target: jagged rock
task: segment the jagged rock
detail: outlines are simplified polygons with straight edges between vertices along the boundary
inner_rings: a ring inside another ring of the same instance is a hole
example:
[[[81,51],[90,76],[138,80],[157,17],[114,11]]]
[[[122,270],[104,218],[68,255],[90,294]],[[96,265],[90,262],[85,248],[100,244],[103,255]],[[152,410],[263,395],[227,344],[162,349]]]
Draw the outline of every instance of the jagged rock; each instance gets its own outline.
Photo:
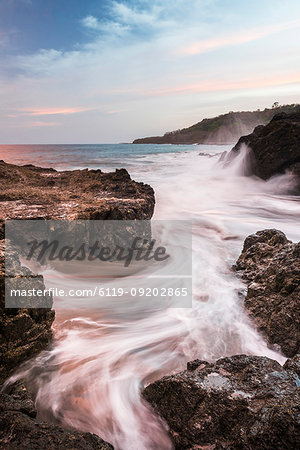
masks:
[[[276,114],[270,122],[265,126],[257,126],[252,133],[246,136],[242,136],[230,153],[228,157],[229,161],[240,149],[244,145],[248,146],[252,151],[253,155],[251,172],[256,175],[265,180],[273,176],[284,172],[288,170],[300,177],[300,111],[288,114],[284,113]]]
[[[100,170],[79,170],[59,172],[53,169],[45,169],[30,165],[24,166],[19,166],[5,163],[0,161],[0,197],[1,207],[0,220],[9,219],[31,219],[35,218],[59,220],[65,219],[74,220],[80,219],[113,220],[133,220],[137,219],[146,220],[152,218],[155,202],[154,191],[148,184],[134,182],[124,168],[111,173],[104,173]]]
[[[300,354],[296,354],[294,357],[290,358],[288,358],[283,367],[287,370],[294,372],[299,378],[298,385],[300,388]]]
[[[67,430],[57,425],[52,425],[38,420],[37,416],[37,412],[30,394],[25,386],[20,381],[14,385],[10,386],[6,393],[0,393],[0,447],[7,450],[24,449],[60,449],[64,448],[71,449],[86,449],[113,450],[112,446],[94,434],[72,430]]]
[[[51,325],[54,319],[54,311],[51,310],[52,304],[52,297],[50,296],[46,299],[43,297],[39,297],[40,304],[49,307],[31,308],[5,308],[5,274],[4,259],[5,255],[4,240],[0,240],[0,384],[4,381],[6,377],[24,361],[47,347],[52,337]],[[39,288],[45,289],[42,276],[36,277],[29,269],[22,267],[17,255],[8,255],[13,261],[15,265],[15,272],[16,276],[26,275],[23,280],[24,288],[28,288],[33,281]]]
[[[251,449],[296,449],[299,443],[300,435],[298,416],[300,411],[299,401],[300,396],[295,373],[284,369],[277,362],[265,357],[238,355],[218,360],[213,364],[203,361],[189,362],[189,369],[177,374],[164,377],[145,388],[143,395],[161,417],[165,419],[170,428],[169,432],[176,449]]]
[[[234,267],[241,275],[247,284],[248,288],[245,300],[245,306],[256,323],[258,328],[265,333],[268,341],[272,345],[277,344],[286,356],[291,357],[298,353],[300,348],[300,310],[299,306],[300,294],[300,243],[295,244],[288,240],[284,234],[277,230],[262,230],[246,238],[242,252]]]

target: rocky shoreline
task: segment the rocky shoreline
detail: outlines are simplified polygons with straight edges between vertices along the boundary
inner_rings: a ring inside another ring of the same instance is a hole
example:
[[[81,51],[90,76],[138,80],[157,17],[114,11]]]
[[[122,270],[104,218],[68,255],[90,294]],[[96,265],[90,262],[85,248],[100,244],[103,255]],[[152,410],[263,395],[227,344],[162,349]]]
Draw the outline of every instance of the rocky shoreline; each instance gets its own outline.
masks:
[[[265,357],[240,355],[221,359],[212,364],[198,360],[188,363],[187,370],[174,375],[164,377],[148,386],[143,392],[144,397],[167,423],[169,427],[169,434],[176,449],[295,449],[299,443],[300,433],[298,420],[300,395],[299,388],[299,358],[287,362],[283,368],[278,362]]]
[[[176,449],[295,449],[300,441],[299,416],[300,357],[299,352],[300,243],[294,244],[279,230],[262,230],[246,238],[242,252],[233,269],[248,287],[244,306],[254,324],[265,337],[269,345],[289,358],[283,367],[276,361],[260,356],[237,355],[221,359],[213,363],[197,360],[189,362],[185,371],[165,377],[147,386],[141,394],[168,426],[170,436]],[[69,219],[130,220],[151,219],[154,209],[155,201],[153,189],[146,184],[133,182],[125,168],[109,174],[97,170],[80,170],[59,172],[30,165],[20,167],[0,161],[0,198],[1,206],[0,229],[0,292],[1,296],[0,315],[0,383],[4,382],[19,365],[48,346],[52,339],[51,326],[55,316],[50,304],[48,309],[4,309],[4,220],[9,219]],[[113,449],[111,445],[94,435],[66,429],[39,421],[30,392],[20,381],[7,387],[0,397],[0,446],[7,449],[24,448],[62,448]],[[272,125],[257,129],[251,136],[242,138],[229,156],[234,156],[244,143],[250,145],[256,158],[252,173],[265,178],[289,168],[298,174],[298,160],[294,158],[290,165],[282,164],[267,175],[254,170],[263,163],[256,155],[255,149],[264,133],[266,137],[283,127],[282,137],[291,123],[292,142],[298,134],[298,119],[285,117],[271,120]],[[26,269],[19,265],[19,273]]]
[[[144,399],[151,404],[154,410],[167,424],[175,449],[204,449],[208,450],[231,449],[299,449],[300,437],[299,415],[300,411],[300,307],[300,243],[291,243],[280,230],[261,230],[246,238],[241,254],[233,268],[246,284],[247,290],[244,306],[254,325],[264,336],[270,347],[289,357],[283,367],[277,362],[268,358],[259,356],[236,355],[218,360],[214,363],[198,360],[189,362],[185,371],[165,377],[147,386],[143,392]],[[297,195],[300,191],[300,113],[278,114],[265,126],[258,126],[250,135],[241,137],[229,154],[220,158],[228,165],[245,145],[248,149],[248,175],[255,175],[265,180],[288,171],[295,176],[296,181],[293,193]]]
[[[5,243],[4,222],[8,219],[103,220],[143,220],[152,218],[155,203],[154,190],[147,184],[134,182],[124,168],[111,173],[104,173],[99,170],[80,170],[59,172],[53,169],[46,169],[30,165],[18,166],[0,161],[0,203],[1,207],[0,222],[0,386],[19,365],[46,348],[53,338],[51,329],[55,313],[51,308],[52,304],[47,308],[21,309],[5,309]],[[73,430],[69,431],[57,426],[43,423],[38,420],[33,401],[26,387],[18,383],[5,390],[0,397],[1,408],[0,417],[0,447],[8,449],[23,448],[57,448],[108,449],[113,448],[97,436]],[[18,275],[36,276],[30,270],[21,266],[18,255],[14,255]],[[40,277],[41,288],[44,288],[42,277]]]
[[[68,430],[59,426],[40,421],[37,417],[37,412],[31,395],[26,386],[19,381],[5,390],[5,393],[0,393],[0,448],[13,450],[18,449],[26,450],[31,449],[60,449],[65,448],[67,449],[110,450],[114,449],[111,445],[104,441],[97,435],[76,430]]]
[[[185,371],[161,379],[146,387],[143,392],[143,396],[168,425],[170,436],[176,449],[290,449],[296,448],[300,441],[299,415],[300,411],[300,358],[299,349],[300,311],[299,307],[300,293],[300,270],[299,255],[300,243],[294,244],[279,230],[263,230],[247,237],[241,254],[234,268],[246,283],[248,287],[244,305],[259,330],[264,333],[271,347],[290,357],[282,367],[279,363],[266,357],[256,356],[237,355],[221,359],[214,363],[198,360],[189,362]]]
[[[0,194],[1,210],[0,221],[11,219],[42,219],[65,220],[146,220],[152,217],[155,203],[154,192],[150,186],[143,183],[133,181],[126,169],[119,169],[111,173],[106,173],[99,170],[89,170],[57,171],[51,168],[49,169],[37,167],[31,165],[19,166],[0,161]]]

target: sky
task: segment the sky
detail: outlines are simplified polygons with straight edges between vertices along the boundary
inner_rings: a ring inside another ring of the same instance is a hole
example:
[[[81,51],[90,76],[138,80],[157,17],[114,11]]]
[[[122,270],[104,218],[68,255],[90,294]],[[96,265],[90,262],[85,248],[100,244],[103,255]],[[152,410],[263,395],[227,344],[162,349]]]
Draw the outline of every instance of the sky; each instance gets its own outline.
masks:
[[[300,103],[300,0],[294,0],[59,0],[0,0],[0,143],[107,143],[130,142],[135,138],[154,135],[189,126],[203,119],[231,111],[265,109],[277,101],[281,104]]]

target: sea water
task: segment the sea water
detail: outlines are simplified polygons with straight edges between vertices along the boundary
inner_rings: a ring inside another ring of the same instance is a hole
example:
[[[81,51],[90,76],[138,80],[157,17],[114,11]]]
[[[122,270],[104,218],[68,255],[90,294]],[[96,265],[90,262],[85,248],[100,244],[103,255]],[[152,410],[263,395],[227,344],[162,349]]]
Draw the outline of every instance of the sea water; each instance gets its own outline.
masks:
[[[240,253],[246,236],[259,230],[273,228],[281,230],[293,241],[299,241],[300,198],[287,194],[294,181],[290,174],[280,175],[266,182],[254,177],[244,177],[246,156],[242,154],[231,166],[225,167],[218,162],[219,156],[228,146],[120,145],[0,146],[0,158],[8,162],[54,167],[59,170],[83,168],[100,168],[105,171],[126,167],[134,180],[148,183],[155,189],[156,201],[154,219],[171,220],[191,219],[193,224],[193,308],[159,308],[150,310],[145,306],[133,304],[122,314],[119,302],[109,301],[103,311],[77,309],[65,311],[57,308],[54,326],[54,341],[52,347],[24,367],[23,374],[36,392],[36,402],[40,418],[94,433],[113,444],[118,449],[172,449],[165,425],[156,416],[141,396],[142,388],[159,377],[185,369],[187,361],[198,358],[210,361],[233,354],[264,355],[283,363],[285,359],[277,350],[268,348],[265,339],[255,328],[243,308],[243,294],[245,287],[230,268]],[[44,271],[45,284],[56,277],[58,283],[64,284],[61,274]],[[174,245],[170,231],[167,244]]]

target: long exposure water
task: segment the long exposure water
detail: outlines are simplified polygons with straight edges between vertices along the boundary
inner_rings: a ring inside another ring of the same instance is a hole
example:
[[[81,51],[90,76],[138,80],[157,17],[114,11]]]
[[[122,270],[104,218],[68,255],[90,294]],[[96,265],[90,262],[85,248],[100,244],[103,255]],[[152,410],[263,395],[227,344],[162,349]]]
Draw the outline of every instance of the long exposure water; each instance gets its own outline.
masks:
[[[159,377],[185,369],[187,361],[197,358],[212,361],[225,356],[242,353],[267,356],[283,363],[285,359],[280,353],[267,347],[264,337],[259,334],[243,309],[243,284],[230,269],[242,249],[243,241],[247,235],[266,228],[279,228],[293,241],[300,241],[299,221],[300,217],[300,198],[286,194],[293,183],[292,175],[285,174],[266,181],[243,176],[246,162],[245,154],[241,154],[232,165],[224,168],[218,161],[218,154],[229,148],[224,146],[162,146],[121,144],[116,146],[0,146],[0,157],[8,162],[28,163],[60,169],[73,168],[101,168],[106,171],[119,167],[126,167],[134,180],[148,183],[155,189],[156,203],[154,219],[191,219],[193,223],[193,308],[148,308],[147,304],[129,305],[123,310],[119,300],[107,302],[104,310],[63,309],[57,308],[54,326],[54,341],[52,347],[25,366],[22,372],[36,393],[36,401],[40,417],[82,430],[96,433],[119,449],[172,449],[165,426],[141,397],[141,388]],[[45,285],[55,278],[64,284],[62,275],[45,270]],[[168,238],[169,245],[173,245],[171,232]],[[54,298],[54,308],[59,300]]]

